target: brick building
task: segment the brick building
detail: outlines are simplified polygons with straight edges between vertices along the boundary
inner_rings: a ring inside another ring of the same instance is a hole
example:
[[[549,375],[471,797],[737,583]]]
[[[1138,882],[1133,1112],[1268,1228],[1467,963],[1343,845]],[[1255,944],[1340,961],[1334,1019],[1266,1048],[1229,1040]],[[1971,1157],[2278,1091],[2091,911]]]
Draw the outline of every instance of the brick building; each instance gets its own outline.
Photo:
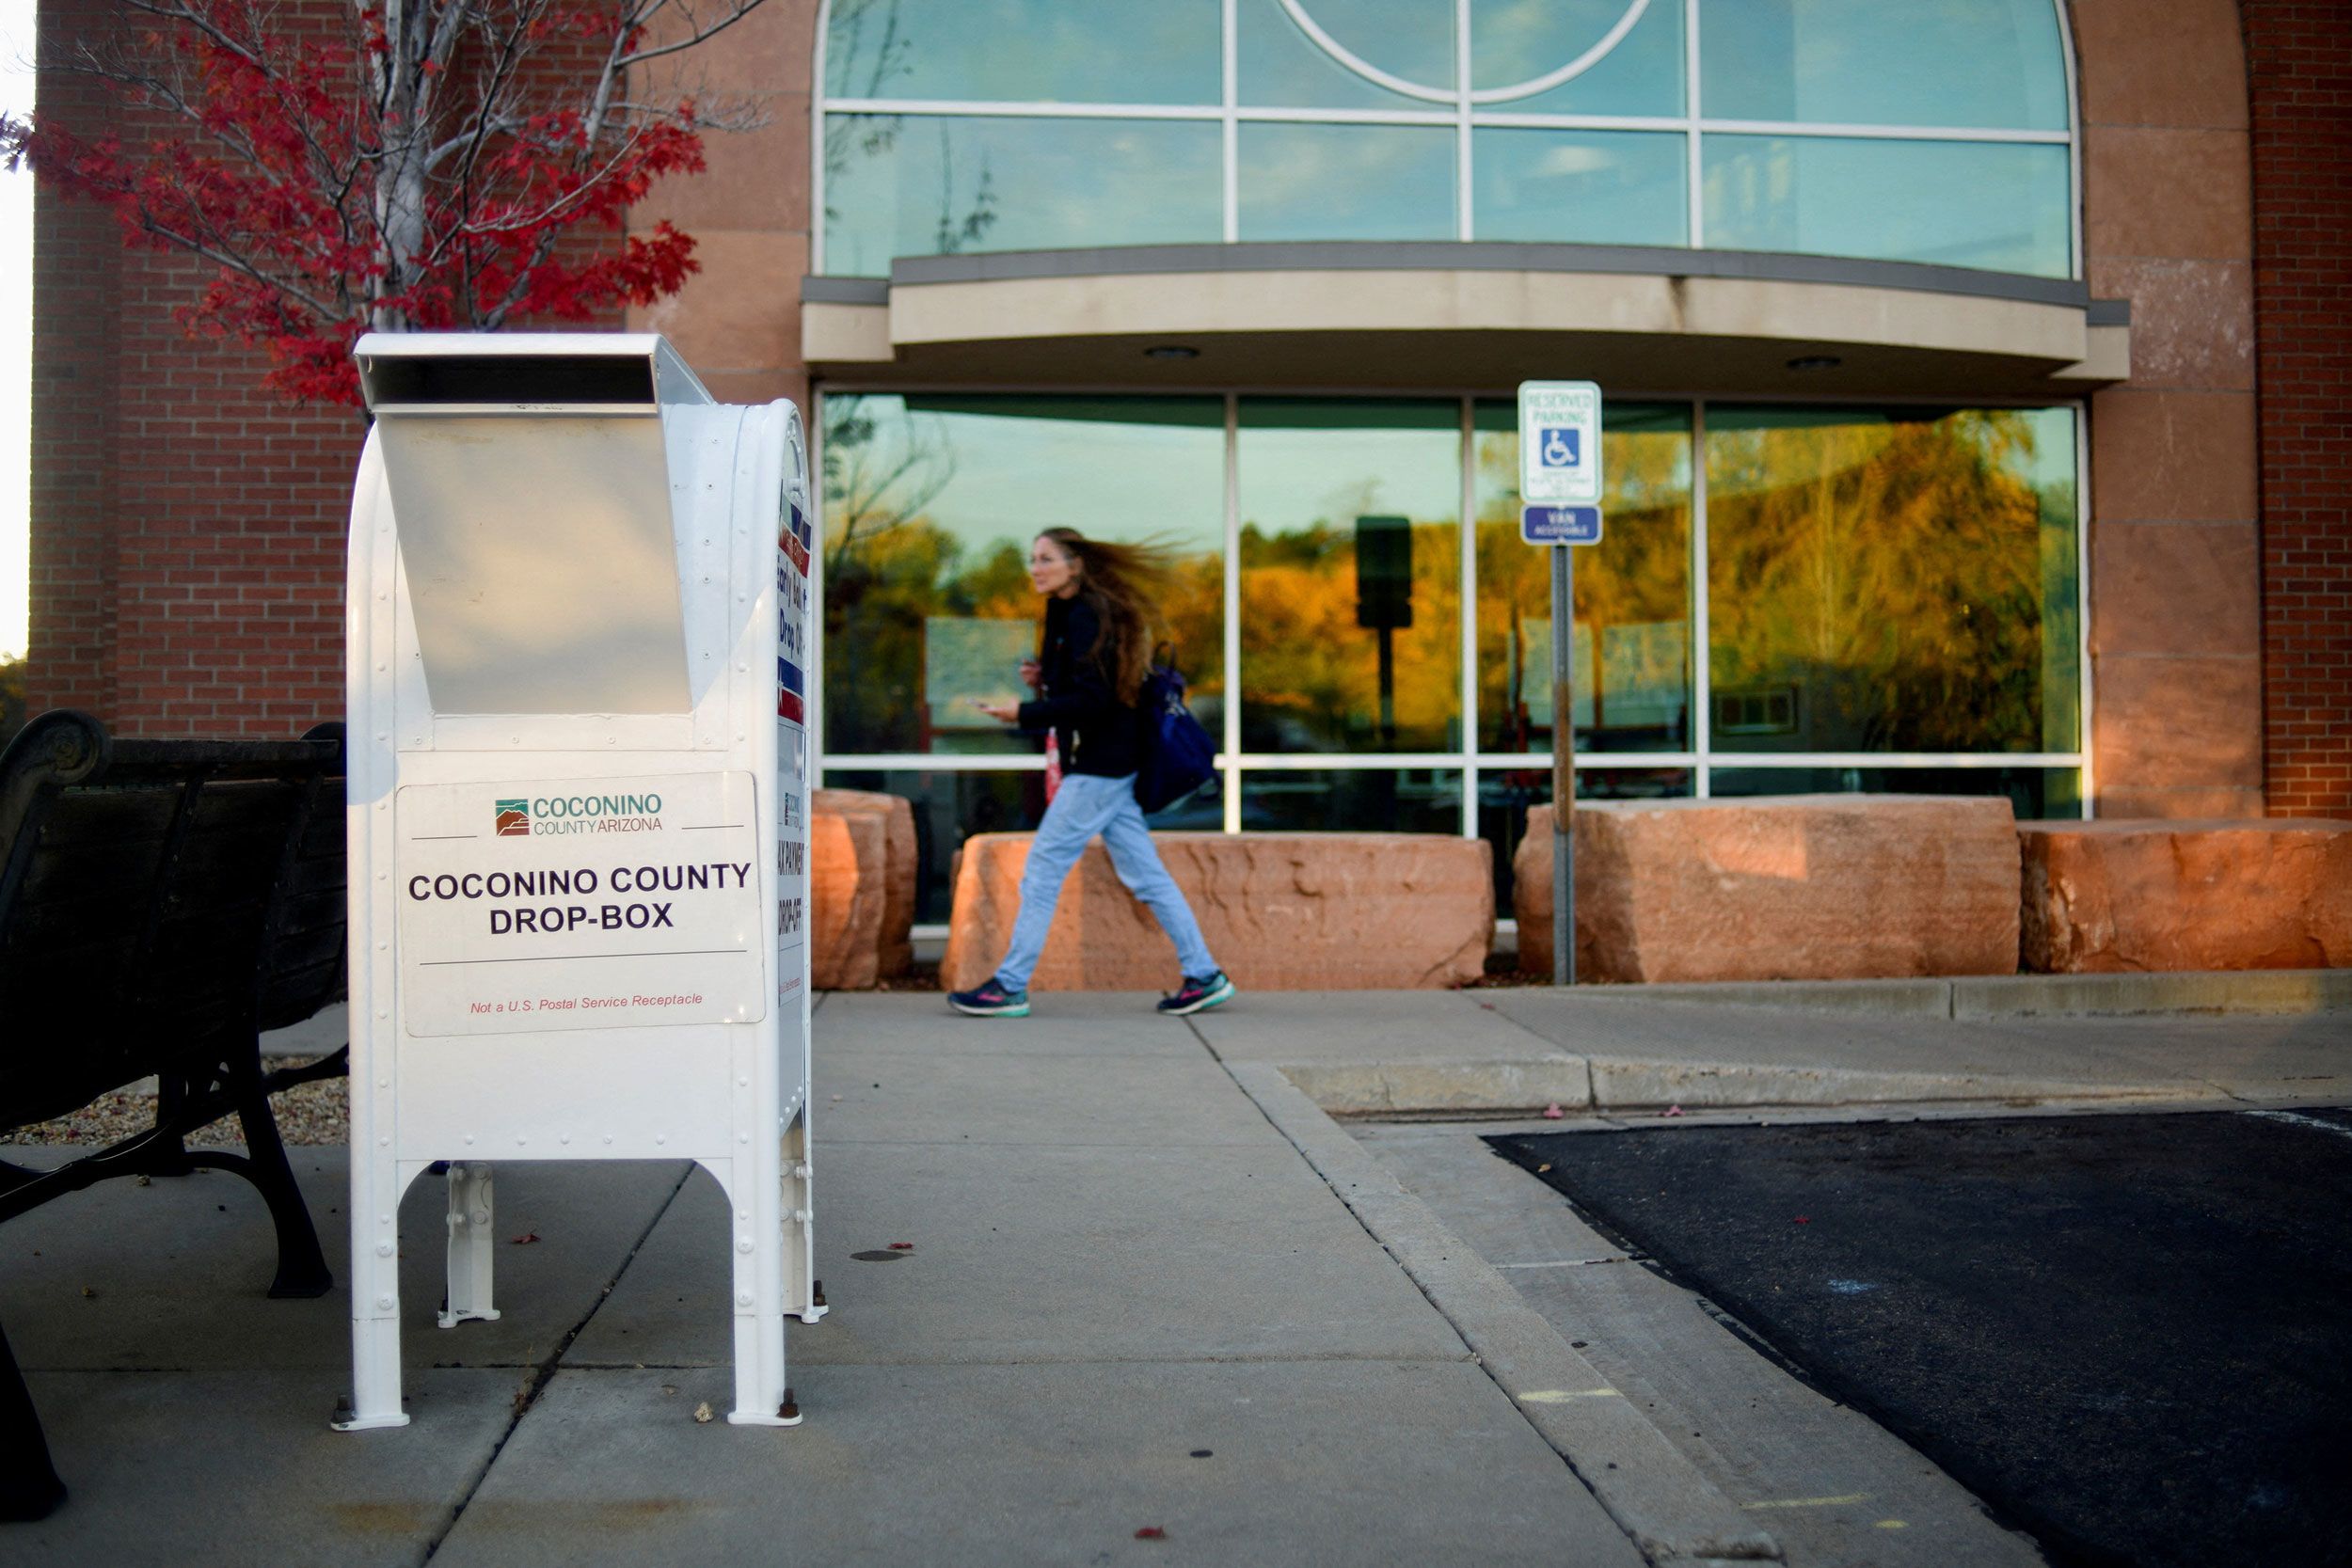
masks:
[[[1175,541],[1198,569],[1184,657],[1228,767],[1199,824],[1425,828],[1514,842],[1552,744],[1548,610],[1515,533],[1510,390],[1523,377],[1595,378],[1610,397],[1611,539],[1581,559],[1570,712],[1587,794],[1736,794],[1830,788],[2008,793],[2023,816],[2352,816],[2352,7],[2282,0],[1962,0],[1948,35],[1853,0],[1629,0],[1549,8],[1534,25],[1441,0],[1183,0],[1132,10],[1040,0],[771,0],[703,68],[770,110],[765,130],[712,140],[708,175],[661,190],[640,214],[695,233],[705,270],[637,324],[666,332],[722,399],[798,401],[826,449],[827,776],[918,800],[934,892],[955,843],[1034,810],[1038,758],[955,716],[1024,633],[993,572],[1005,546],[1053,521]],[[342,532],[359,427],[347,411],[291,411],[260,392],[248,356],[181,336],[168,313],[199,281],[180,260],[121,248],[105,215],[41,192],[37,208],[31,694],[148,734],[290,734],[340,709]],[[1404,545],[1417,617],[1382,661],[1352,611],[1366,537]],[[49,77],[42,109],[100,123],[87,87]],[[97,0],[43,0],[45,26],[104,17]]]

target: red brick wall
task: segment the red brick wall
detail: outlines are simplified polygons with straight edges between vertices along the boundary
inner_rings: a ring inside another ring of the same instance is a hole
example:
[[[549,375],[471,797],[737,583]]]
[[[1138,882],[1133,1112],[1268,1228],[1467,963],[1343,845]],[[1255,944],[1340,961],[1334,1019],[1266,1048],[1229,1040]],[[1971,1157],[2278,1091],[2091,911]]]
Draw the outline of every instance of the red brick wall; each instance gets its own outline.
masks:
[[[117,370],[120,249],[113,219],[87,204],[67,203],[38,184],[34,194],[33,306],[36,324],[31,364],[28,710],[74,705],[106,715],[113,711],[115,599],[113,410]],[[99,96],[87,81],[48,74],[40,87],[41,112],[88,124]],[[43,23],[58,8],[44,8]]]
[[[2266,802],[2273,816],[2352,816],[2352,5],[2341,0],[2243,0],[2255,192],[2256,311],[2262,497]]]
[[[172,313],[201,292],[208,269],[177,253],[125,247],[111,215],[37,186],[35,231],[29,708],[87,707],[122,734],[288,736],[342,713],[345,544],[352,481],[366,428],[356,409],[298,407],[262,388],[262,356],[234,344],[189,338]],[[90,84],[46,72],[40,85],[41,113],[63,115],[87,135],[120,112]],[[41,0],[42,40],[119,24],[110,0]],[[119,127],[136,146],[157,122],[131,118]]]
[[[126,735],[290,736],[341,713],[343,545],[351,474],[365,429],[353,410],[296,408],[260,389],[262,357],[234,345],[190,340],[171,313],[200,292],[206,270],[175,254],[123,246],[114,219],[99,208],[36,187],[29,706],[85,706]],[[99,87],[46,73],[40,86],[42,113],[69,115],[78,129],[101,127],[114,111]],[[113,19],[103,0],[44,0],[42,41]],[[151,125],[125,122],[125,140],[136,145]]]

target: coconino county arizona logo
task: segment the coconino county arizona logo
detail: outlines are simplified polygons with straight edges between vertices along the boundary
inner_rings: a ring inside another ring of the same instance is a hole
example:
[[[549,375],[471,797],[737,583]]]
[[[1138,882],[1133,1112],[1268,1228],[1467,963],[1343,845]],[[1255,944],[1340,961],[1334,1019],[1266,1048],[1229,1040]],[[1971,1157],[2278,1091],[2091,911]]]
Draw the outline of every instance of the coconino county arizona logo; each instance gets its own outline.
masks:
[[[494,800],[495,836],[540,836],[570,834],[661,832],[663,802],[659,793],[614,795],[556,796],[537,798],[498,799]]]

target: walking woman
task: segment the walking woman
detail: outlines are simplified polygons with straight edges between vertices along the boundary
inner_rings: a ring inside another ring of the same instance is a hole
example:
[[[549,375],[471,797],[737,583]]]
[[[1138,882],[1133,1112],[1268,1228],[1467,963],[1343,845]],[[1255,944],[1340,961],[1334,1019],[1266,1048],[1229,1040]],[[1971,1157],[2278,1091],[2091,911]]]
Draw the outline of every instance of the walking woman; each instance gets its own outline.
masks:
[[[1062,771],[1029,850],[1010,947],[993,977],[975,990],[949,993],[950,1006],[971,1016],[1027,1016],[1027,984],[1042,952],[1063,881],[1092,836],[1102,835],[1120,879],[1152,912],[1175,946],[1183,978],[1179,989],[1157,1005],[1161,1013],[1182,1016],[1217,1006],[1233,996],[1235,988],[1213,959],[1185,899],[1157,855],[1133,791],[1152,717],[1139,699],[1150,660],[1155,603],[1174,583],[1165,550],[1087,539],[1073,530],[1056,528],[1034,539],[1028,576],[1046,601],[1038,657],[1022,664],[1022,676],[1038,693],[1031,702],[977,703],[981,711],[1026,730],[1047,730]]]

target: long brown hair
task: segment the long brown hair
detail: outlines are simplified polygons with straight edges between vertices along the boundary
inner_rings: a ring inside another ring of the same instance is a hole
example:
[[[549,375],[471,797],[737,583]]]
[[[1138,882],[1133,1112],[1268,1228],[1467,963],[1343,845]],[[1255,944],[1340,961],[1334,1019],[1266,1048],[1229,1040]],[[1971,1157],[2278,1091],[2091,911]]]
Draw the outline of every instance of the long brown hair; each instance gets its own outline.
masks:
[[[1157,607],[1176,590],[1176,550],[1157,541],[1120,543],[1089,539],[1073,529],[1057,527],[1042,531],[1039,536],[1055,541],[1078,565],[1078,596],[1096,611],[1103,631],[1093,649],[1084,652],[1102,668],[1120,701],[1131,705],[1137,700],[1162,619]]]

